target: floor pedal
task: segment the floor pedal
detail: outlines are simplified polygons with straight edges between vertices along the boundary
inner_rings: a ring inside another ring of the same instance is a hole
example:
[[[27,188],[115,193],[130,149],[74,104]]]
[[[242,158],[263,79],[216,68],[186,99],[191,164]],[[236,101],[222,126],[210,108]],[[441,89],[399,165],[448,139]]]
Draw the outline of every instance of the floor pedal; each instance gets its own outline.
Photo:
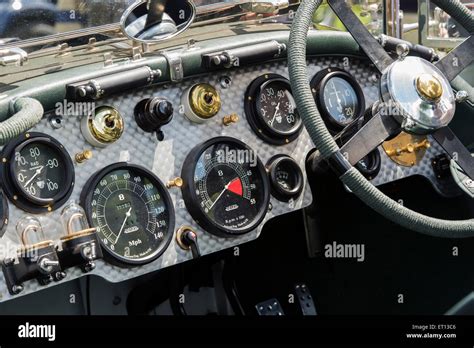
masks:
[[[260,303],[255,306],[255,307],[259,316],[280,316],[284,315],[283,309],[282,308],[278,300],[274,298]]]
[[[305,284],[297,284],[295,287],[295,292],[296,298],[297,298],[301,308],[302,312],[302,314],[306,316],[310,316],[317,315],[317,314],[314,302],[310,292],[308,288]]]

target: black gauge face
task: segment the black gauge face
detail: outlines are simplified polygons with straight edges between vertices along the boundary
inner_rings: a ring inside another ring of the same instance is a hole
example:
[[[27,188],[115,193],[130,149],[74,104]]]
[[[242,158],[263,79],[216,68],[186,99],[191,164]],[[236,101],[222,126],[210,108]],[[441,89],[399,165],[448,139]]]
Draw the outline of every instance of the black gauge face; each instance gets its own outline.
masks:
[[[268,74],[260,77],[253,81],[247,90],[246,95],[245,110],[249,123],[258,136],[270,143],[280,145],[288,143],[296,139],[302,129],[302,121],[297,111],[295,102],[291,92],[289,81],[279,75],[272,74]]]
[[[278,156],[273,158],[272,158],[267,166],[269,169],[269,174],[272,187],[272,194],[278,199],[284,201],[289,201],[290,199],[298,197],[302,193],[304,179],[302,171],[294,159],[288,156]]]
[[[257,99],[257,110],[259,115],[262,119],[265,122],[276,132],[284,135],[293,132],[295,127],[299,127],[300,119],[296,111],[296,107],[295,102],[286,82],[282,80],[273,80],[263,84]]]
[[[236,235],[246,233],[256,228],[263,219],[267,211],[269,202],[269,183],[263,166],[253,151],[240,141],[231,138],[223,137],[214,139],[195,148],[186,159],[182,174],[185,185],[183,187],[183,195],[187,207],[194,219],[208,232],[223,236]]]
[[[41,142],[31,142],[23,146],[21,146],[15,154],[13,174],[17,184],[24,194],[33,200],[47,203],[56,197],[65,187],[68,184],[64,175],[65,164],[60,152],[56,148]]]
[[[379,151],[376,149],[357,163],[355,167],[367,178],[370,180],[374,179],[378,174],[381,168],[381,157]]]
[[[2,176],[5,181],[5,190],[10,199],[21,208],[32,213],[39,213],[59,208],[68,198],[73,190],[74,180],[74,167],[70,156],[61,144],[54,139],[44,134],[36,133],[29,133],[6,145],[3,156],[6,160],[2,169]]]
[[[358,96],[351,84],[345,80],[339,77],[333,77],[326,83],[323,94],[324,94],[324,100],[327,112],[334,120],[336,122],[343,126],[350,124],[355,119],[357,110],[359,110]]]
[[[161,182],[152,173],[145,169],[137,166],[122,164],[117,164],[108,167],[93,177],[86,186],[82,195],[88,217],[92,226],[96,228],[102,246],[107,253],[120,262],[127,264],[141,264],[149,262],[157,258],[168,246],[173,234],[174,224],[174,210],[169,195]]]
[[[337,133],[363,116],[365,109],[365,100],[362,89],[355,79],[346,71],[335,68],[328,68],[318,73],[312,80],[311,85],[318,108],[330,131]]]

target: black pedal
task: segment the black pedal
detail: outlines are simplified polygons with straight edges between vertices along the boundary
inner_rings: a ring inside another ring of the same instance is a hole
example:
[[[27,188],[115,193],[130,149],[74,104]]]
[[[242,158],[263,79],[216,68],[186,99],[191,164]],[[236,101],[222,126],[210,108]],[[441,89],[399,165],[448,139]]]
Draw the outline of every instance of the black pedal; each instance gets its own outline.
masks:
[[[302,314],[306,316],[310,316],[317,315],[317,314],[314,302],[311,294],[308,288],[305,284],[297,284],[295,287],[295,295],[301,308],[302,312]]]
[[[260,303],[255,306],[257,311],[258,315],[263,316],[280,316],[284,315],[284,313],[278,300],[276,299],[270,299],[268,300]]]

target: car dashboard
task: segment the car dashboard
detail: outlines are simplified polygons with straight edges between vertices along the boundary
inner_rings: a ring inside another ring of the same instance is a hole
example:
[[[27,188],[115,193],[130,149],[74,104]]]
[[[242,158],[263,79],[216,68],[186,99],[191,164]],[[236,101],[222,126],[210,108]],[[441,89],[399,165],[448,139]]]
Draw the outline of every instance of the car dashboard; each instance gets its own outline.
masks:
[[[42,277],[40,282],[10,275],[10,282],[0,279],[0,301],[5,301],[90,274],[99,276],[111,282],[120,282],[226,249],[239,253],[239,246],[258,238],[265,223],[271,219],[310,206],[319,197],[313,197],[307,174],[307,160],[314,147],[295,110],[288,81],[288,68],[284,53],[258,57],[247,63],[205,70],[200,63],[196,73],[187,74],[185,58],[179,65],[171,64],[177,55],[169,56],[165,50],[166,64],[157,80],[144,86],[119,90],[83,104],[89,112],[76,112],[79,104],[62,97],[69,89],[87,94],[82,88],[89,83],[97,83],[109,68],[102,68],[94,80],[94,67],[82,74],[63,79],[50,88],[34,86],[21,92],[23,96],[38,93],[49,94],[46,115],[32,130],[2,149],[2,177],[5,200],[3,209],[5,226],[0,244],[9,254],[2,267],[14,263],[19,251],[27,245],[25,229],[42,230],[41,237],[29,237],[40,244],[48,241],[60,255],[69,234],[92,228],[96,230],[98,244],[95,253],[100,255],[88,267],[71,267],[60,270],[61,276]],[[325,113],[333,116],[334,135],[366,118],[366,110],[379,99],[379,76],[370,62],[353,47],[342,49],[325,47],[319,38],[329,34],[313,33],[308,55],[308,80],[319,103],[324,103]],[[382,185],[418,174],[428,179],[440,194],[448,196],[459,191],[441,177],[434,162],[444,152],[435,140],[428,138],[414,140],[420,151],[412,158],[402,158],[403,146],[413,143],[413,139],[384,144],[359,167],[376,186]],[[202,58],[206,52],[225,52],[231,46],[221,41],[216,45],[211,40],[187,49]],[[264,38],[248,33],[248,45],[276,42],[284,48],[287,32],[270,33]],[[85,214],[86,222],[76,228],[70,214]],[[157,72],[157,67],[148,66],[146,56],[138,60],[140,67]],[[235,156],[232,166],[223,166],[218,157]],[[54,194],[49,202],[39,199],[42,191],[51,190]],[[16,98],[15,90],[2,92]],[[153,113],[159,120],[149,121]]]

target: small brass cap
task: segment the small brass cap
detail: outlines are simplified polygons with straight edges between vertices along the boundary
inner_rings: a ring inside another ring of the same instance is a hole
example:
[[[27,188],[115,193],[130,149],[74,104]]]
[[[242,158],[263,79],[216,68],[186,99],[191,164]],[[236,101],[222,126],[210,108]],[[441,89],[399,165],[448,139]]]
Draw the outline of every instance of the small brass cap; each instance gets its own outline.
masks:
[[[430,74],[422,74],[417,78],[416,82],[416,86],[417,90],[421,97],[430,101],[436,101],[440,99],[443,94],[443,88],[440,80],[436,77]]]
[[[75,159],[77,163],[82,163],[86,161],[91,159],[93,156],[93,154],[91,150],[86,150],[82,152],[75,155]]]
[[[235,114],[228,115],[223,118],[223,123],[225,126],[229,126],[230,125],[238,122],[239,121],[239,117],[238,115],[234,113]]]
[[[166,186],[169,188],[175,187],[180,188],[182,187],[184,183],[182,178],[179,177],[169,181],[168,182]]]

